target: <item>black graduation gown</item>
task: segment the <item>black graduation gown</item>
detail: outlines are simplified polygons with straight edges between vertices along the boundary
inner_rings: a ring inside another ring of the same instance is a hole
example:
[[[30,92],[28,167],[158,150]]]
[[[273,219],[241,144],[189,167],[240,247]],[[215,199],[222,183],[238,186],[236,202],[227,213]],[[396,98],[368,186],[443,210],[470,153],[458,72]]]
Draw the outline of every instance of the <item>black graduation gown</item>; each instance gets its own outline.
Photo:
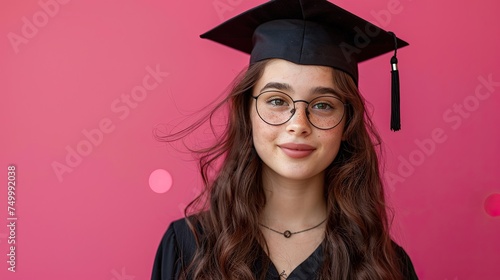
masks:
[[[152,274],[152,280],[174,280],[178,279],[183,267],[187,266],[192,258],[196,248],[195,238],[186,223],[185,219],[180,219],[172,223],[167,230],[161,241],[155,257]],[[322,261],[322,246],[320,245],[309,257],[289,274],[287,280],[312,280],[316,278],[316,273],[320,269]],[[397,249],[403,269],[403,273],[406,280],[418,280],[411,261],[409,257],[401,247],[397,246]],[[271,261],[266,276],[266,280],[280,280],[280,275]],[[259,262],[256,262],[255,272],[261,270]]]

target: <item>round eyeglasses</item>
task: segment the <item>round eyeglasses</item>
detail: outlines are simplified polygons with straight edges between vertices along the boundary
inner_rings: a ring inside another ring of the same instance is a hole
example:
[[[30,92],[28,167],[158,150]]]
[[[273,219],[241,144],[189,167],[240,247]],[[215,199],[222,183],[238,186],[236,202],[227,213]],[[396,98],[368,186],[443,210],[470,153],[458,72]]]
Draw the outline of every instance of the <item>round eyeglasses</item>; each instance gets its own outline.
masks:
[[[259,116],[265,123],[275,126],[281,125],[287,122],[292,118],[296,111],[295,103],[302,102],[306,104],[305,110],[307,118],[311,125],[322,130],[326,130],[334,128],[343,120],[345,113],[345,108],[346,104],[342,102],[339,98],[332,95],[323,95],[315,98],[310,101],[300,100],[294,100],[288,95],[280,91],[273,90],[263,92],[256,96],[252,96],[256,101],[256,110]]]

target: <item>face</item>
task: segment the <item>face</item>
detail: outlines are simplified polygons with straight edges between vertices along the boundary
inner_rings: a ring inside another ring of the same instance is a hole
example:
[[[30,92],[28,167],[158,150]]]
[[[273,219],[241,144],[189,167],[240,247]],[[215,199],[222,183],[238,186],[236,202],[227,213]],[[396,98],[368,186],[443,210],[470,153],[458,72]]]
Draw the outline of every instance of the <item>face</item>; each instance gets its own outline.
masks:
[[[306,114],[306,102],[299,102],[295,104],[296,111],[292,118],[283,124],[274,126],[263,121],[258,114],[256,107],[256,100],[253,99],[250,112],[252,126],[254,146],[263,163],[264,174],[287,180],[309,180],[324,176],[324,171],[334,159],[338,153],[345,124],[345,118],[334,128],[326,130],[315,128],[309,121]],[[255,97],[264,92],[286,93],[294,100],[303,100],[308,102],[320,96],[338,96],[333,79],[333,68],[322,66],[299,65],[283,60],[275,59],[268,62],[262,76],[257,82],[253,90],[253,96]],[[273,101],[272,105],[284,103]],[[322,108],[320,103],[317,107]]]

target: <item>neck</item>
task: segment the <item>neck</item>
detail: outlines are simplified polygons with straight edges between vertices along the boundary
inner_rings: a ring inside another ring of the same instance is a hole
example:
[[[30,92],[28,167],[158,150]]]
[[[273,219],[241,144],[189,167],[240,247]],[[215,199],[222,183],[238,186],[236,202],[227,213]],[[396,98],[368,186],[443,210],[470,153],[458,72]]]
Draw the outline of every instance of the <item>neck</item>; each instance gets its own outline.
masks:
[[[272,176],[263,172],[263,185],[266,196],[266,204],[261,214],[261,222],[265,225],[279,229],[293,229],[298,230],[316,225],[326,218],[326,202],[324,196],[324,176],[323,174],[304,180],[292,180],[276,176]]]

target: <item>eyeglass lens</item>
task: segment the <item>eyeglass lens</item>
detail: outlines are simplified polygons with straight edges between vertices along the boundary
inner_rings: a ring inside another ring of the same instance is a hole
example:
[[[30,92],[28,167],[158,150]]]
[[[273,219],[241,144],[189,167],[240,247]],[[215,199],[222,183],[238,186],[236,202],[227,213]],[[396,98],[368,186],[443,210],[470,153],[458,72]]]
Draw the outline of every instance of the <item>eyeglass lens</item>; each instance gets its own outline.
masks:
[[[335,96],[331,95],[323,95],[315,98],[309,101],[301,100],[294,100],[288,95],[279,91],[266,91],[255,97],[256,101],[256,106],[257,112],[263,121],[271,125],[280,125],[285,123],[292,118],[296,110],[296,103],[302,102],[307,104],[306,110],[308,121],[314,126],[320,129],[331,129],[338,125],[342,120],[344,116],[345,107],[343,102]]]

